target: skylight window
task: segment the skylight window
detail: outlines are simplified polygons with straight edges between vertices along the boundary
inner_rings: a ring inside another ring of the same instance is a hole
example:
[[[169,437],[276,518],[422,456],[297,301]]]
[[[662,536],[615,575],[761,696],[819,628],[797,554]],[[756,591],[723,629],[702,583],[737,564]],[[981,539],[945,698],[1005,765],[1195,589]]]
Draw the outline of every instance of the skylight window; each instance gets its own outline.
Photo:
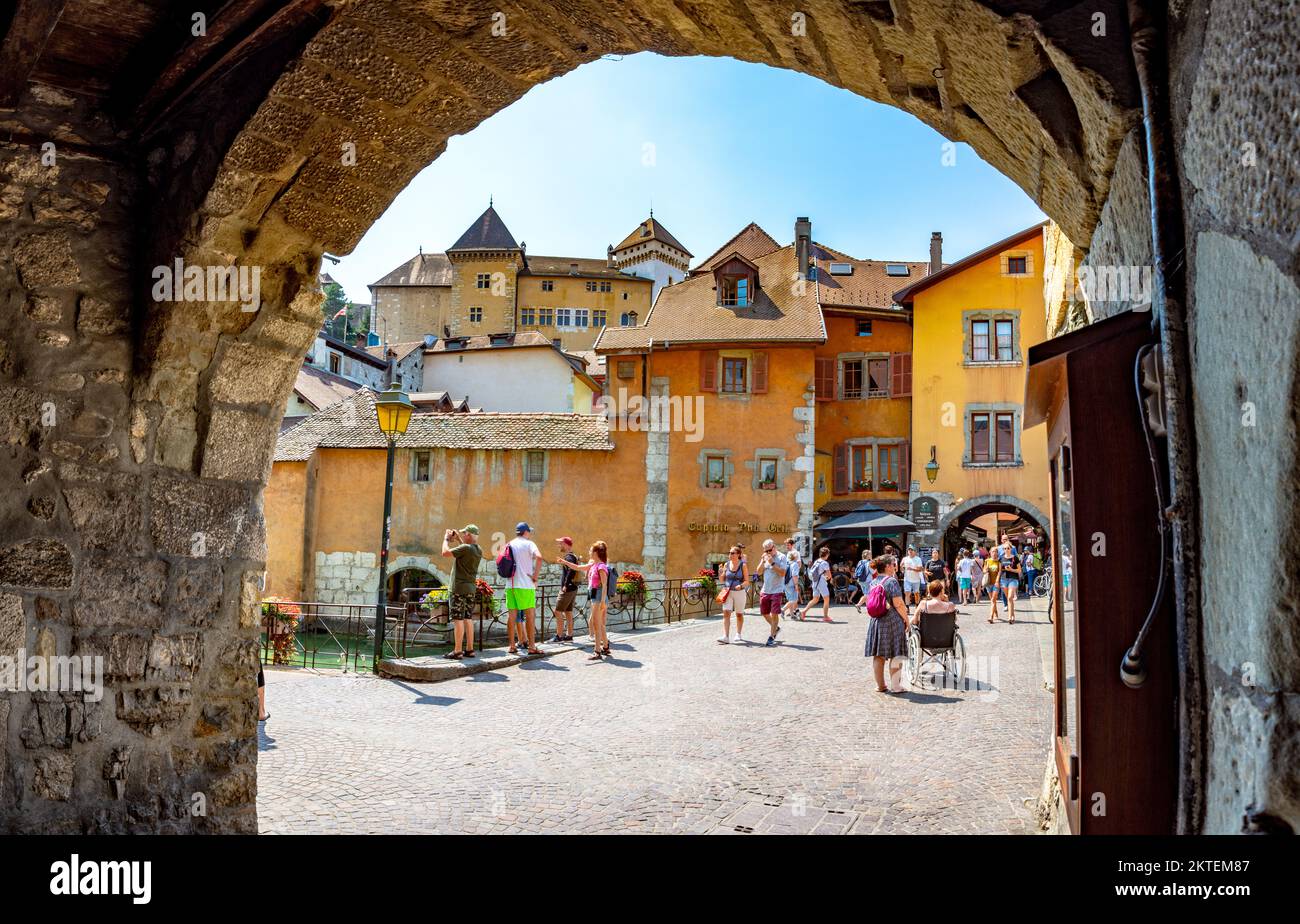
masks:
[[[886,274],[889,276],[906,276],[910,275],[909,267],[905,264],[897,263],[886,263]]]
[[[847,276],[853,274],[853,268],[852,264],[843,262],[832,262],[829,266],[829,271],[832,276]]]

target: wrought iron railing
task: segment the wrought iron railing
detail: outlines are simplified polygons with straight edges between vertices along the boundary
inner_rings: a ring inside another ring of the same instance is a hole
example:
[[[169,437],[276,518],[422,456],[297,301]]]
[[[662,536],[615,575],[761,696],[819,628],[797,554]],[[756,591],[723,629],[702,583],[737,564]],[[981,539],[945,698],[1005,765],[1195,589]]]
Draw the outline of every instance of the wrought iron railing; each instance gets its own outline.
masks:
[[[293,625],[273,616],[262,617],[261,659],[263,663],[316,668],[340,668],[346,671],[371,671],[374,655],[375,604],[341,604],[306,601],[276,601],[281,613],[297,613]],[[606,627],[632,629],[718,615],[720,608],[713,592],[695,578],[646,580],[633,592],[614,592],[608,604]],[[407,588],[400,600],[386,607],[384,656],[401,658],[442,653],[451,647],[452,629],[446,604],[440,602],[423,609],[419,601],[431,588]],[[492,585],[493,596],[479,595],[475,616],[476,650],[505,642],[508,636],[504,586]],[[554,637],[555,605],[562,592],[560,583],[538,584],[534,621],[537,642]],[[573,611],[573,635],[580,636],[588,633],[589,597],[586,586],[580,583]],[[754,582],[747,593],[747,607],[757,607],[759,590]]]

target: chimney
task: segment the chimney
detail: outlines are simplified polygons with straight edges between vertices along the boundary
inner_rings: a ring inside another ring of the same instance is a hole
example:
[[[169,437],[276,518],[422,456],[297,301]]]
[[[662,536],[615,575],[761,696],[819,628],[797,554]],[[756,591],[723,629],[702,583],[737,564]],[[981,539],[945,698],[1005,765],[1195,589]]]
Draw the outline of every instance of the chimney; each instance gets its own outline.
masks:
[[[607,246],[607,268],[613,269],[615,266],[612,244]]]
[[[929,272],[933,274],[939,272],[942,268],[942,235],[939,231],[932,232],[930,243],[930,267]]]
[[[811,223],[809,217],[797,217],[795,225],[795,245],[797,269],[798,274],[802,277],[807,276],[811,247]]]

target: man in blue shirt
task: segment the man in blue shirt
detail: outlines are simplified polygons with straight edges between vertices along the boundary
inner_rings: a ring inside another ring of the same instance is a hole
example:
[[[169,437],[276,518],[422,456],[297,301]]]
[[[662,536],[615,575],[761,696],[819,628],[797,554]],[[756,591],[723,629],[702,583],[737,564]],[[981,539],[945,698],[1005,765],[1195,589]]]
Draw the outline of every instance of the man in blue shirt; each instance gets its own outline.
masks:
[[[763,545],[763,553],[755,573],[763,578],[760,599],[760,613],[769,623],[771,631],[766,647],[776,646],[776,637],[779,632],[779,622],[780,614],[785,602],[785,576],[789,565],[787,557],[777,550],[773,540],[767,539]]]

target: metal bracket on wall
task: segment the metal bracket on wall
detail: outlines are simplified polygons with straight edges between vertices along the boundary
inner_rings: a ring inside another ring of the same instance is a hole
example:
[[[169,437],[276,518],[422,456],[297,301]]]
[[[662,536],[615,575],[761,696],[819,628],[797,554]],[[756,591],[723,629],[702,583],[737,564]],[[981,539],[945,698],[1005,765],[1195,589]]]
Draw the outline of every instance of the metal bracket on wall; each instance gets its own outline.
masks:
[[[1157,346],[1146,353],[1141,362],[1142,389],[1145,415],[1149,430],[1154,437],[1162,438],[1166,437],[1163,370],[1163,359],[1161,347]]]

